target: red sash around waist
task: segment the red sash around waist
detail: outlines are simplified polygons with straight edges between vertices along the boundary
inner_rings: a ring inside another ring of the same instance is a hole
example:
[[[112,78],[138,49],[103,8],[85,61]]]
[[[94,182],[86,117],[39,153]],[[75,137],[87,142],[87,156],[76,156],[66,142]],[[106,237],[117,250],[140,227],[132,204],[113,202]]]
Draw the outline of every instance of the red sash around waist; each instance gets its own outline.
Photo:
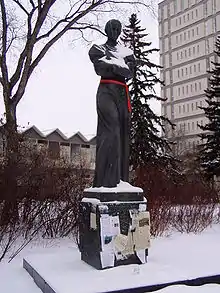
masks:
[[[127,99],[127,101],[128,111],[131,112],[131,104],[129,94],[129,90],[127,84],[125,83],[114,80],[108,80],[102,79],[101,78],[100,83],[111,83],[124,86],[126,91]]]

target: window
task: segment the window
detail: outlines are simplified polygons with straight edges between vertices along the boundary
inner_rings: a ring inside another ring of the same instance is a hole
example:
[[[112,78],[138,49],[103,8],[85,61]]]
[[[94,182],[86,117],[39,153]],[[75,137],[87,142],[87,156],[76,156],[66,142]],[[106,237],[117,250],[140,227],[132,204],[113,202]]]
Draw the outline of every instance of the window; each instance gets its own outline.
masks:
[[[81,148],[90,148],[90,145],[84,144],[83,145],[82,143]]]
[[[73,159],[76,155],[80,154],[80,144],[71,144],[71,158]]]
[[[185,14],[183,17],[184,24],[186,20]]]
[[[185,113],[185,105],[183,105],[183,113]]]
[[[178,34],[176,37],[176,44],[178,44]]]
[[[189,57],[191,57],[191,48],[188,49],[189,53]]]
[[[182,88],[182,94],[184,94],[184,85]]]
[[[43,145],[47,145],[48,143],[48,141],[44,140],[38,140],[37,143]]]
[[[203,120],[201,120],[200,123],[203,127]]]
[[[70,144],[66,142],[60,142],[60,146],[70,146]]]
[[[189,104],[187,104],[187,112],[189,112]]]
[[[213,22],[213,32],[216,32],[216,19],[214,17]]]
[[[177,60],[179,60],[179,53],[177,51]]]
[[[180,72],[178,68],[177,75],[178,73],[178,78],[180,78]]]
[[[193,55],[195,55],[195,47],[193,47]]]
[[[194,72],[196,72],[196,65],[194,63]]]
[[[184,53],[185,51],[185,58],[187,58],[187,50],[185,49]]]
[[[182,42],[182,34],[180,34],[180,42]]]
[[[186,85],[186,92],[188,95],[188,85]]]
[[[205,3],[205,17],[207,14],[207,3]]]
[[[186,40],[186,32],[184,32],[184,40]]]
[[[185,70],[187,76],[188,74],[188,68],[186,66]]]
[[[182,77],[184,76],[184,72],[183,68],[181,69]]]
[[[194,122],[192,122],[192,131],[194,131]]]
[[[180,96],[180,88],[178,88],[178,96]]]
[[[197,91],[197,83],[195,83],[195,91]]]
[[[181,60],[183,57],[183,52],[181,50]]]
[[[197,27],[196,30],[196,34],[199,35],[199,27]]]
[[[190,66],[190,74],[192,74],[192,66]]]
[[[193,10],[191,13],[192,20],[194,16]]]
[[[187,19],[189,22],[189,13],[187,13]]]
[[[209,53],[209,40],[207,38],[207,44],[206,42],[207,46],[207,53]]]
[[[176,26],[178,26],[178,19],[176,17]]]
[[[199,53],[199,45],[197,45],[197,53]]]
[[[199,89],[200,91],[202,87],[201,86],[201,82],[199,82]]]
[[[198,10],[196,8],[195,12],[197,18],[198,16]]]
[[[191,88],[191,92],[193,92],[193,87],[191,83],[190,88]]]
[[[198,63],[198,72],[200,72],[200,63]]]
[[[181,16],[179,19],[179,25],[181,25]]]
[[[190,123],[188,123],[188,131],[190,131]]]
[[[216,11],[216,0],[214,0],[213,3],[213,9],[215,13]]]
[[[188,32],[188,37],[190,40],[190,29]]]
[[[200,107],[202,107],[202,101],[200,101]]]
[[[60,156],[60,146],[59,142],[49,141],[49,156],[54,159],[58,159]]]
[[[198,102],[196,102],[196,110],[198,110]]]
[[[179,113],[181,113],[181,106],[179,106]]]
[[[195,104],[191,103],[191,108],[192,112],[194,109],[194,105]]]
[[[192,29],[192,37],[194,37],[195,33],[194,29]]]

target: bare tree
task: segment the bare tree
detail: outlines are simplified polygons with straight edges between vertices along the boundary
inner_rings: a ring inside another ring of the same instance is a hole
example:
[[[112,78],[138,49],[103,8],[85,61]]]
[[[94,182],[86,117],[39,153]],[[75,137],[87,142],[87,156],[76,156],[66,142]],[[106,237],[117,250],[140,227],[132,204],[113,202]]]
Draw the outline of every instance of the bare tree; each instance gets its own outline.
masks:
[[[129,4],[138,6],[142,5],[148,9],[152,9],[155,0],[68,0],[64,1],[58,0],[1,0],[0,3],[1,12],[0,33],[0,67],[1,69],[0,82],[2,86],[5,109],[6,120],[6,124],[11,131],[16,131],[16,107],[22,98],[31,75],[40,62],[48,52],[50,48],[64,36],[67,32],[72,31],[73,39],[80,33],[83,38],[84,31],[88,29],[96,30],[101,32],[98,25],[100,14],[109,12],[118,9],[121,5]],[[10,64],[9,58],[14,59]]]

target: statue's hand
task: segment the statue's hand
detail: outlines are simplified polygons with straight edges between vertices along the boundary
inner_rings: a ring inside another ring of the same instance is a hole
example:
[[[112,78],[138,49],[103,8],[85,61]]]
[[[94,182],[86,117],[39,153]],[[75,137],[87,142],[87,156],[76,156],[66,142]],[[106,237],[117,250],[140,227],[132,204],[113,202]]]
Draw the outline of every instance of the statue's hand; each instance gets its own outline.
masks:
[[[146,61],[138,59],[136,59],[136,64],[142,66],[146,65]]]
[[[135,55],[131,55],[124,57],[125,62],[128,63],[126,62],[131,62],[135,63],[136,59],[134,56]]]
[[[129,68],[135,68],[133,67],[137,64],[134,62],[126,62],[126,64],[127,64]]]
[[[106,54],[106,58],[107,60],[111,60],[111,56],[112,57],[110,53],[109,53],[107,49],[105,53]]]

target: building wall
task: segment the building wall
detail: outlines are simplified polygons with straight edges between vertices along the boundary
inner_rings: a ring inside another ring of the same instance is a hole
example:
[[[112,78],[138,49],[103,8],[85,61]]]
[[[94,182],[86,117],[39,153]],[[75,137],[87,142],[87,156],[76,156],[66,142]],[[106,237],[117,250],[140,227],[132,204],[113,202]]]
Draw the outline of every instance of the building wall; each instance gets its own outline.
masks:
[[[167,126],[166,136],[175,138],[176,134],[184,128],[186,140],[190,141],[191,146],[194,139],[197,144],[198,140],[198,135],[201,131],[196,124],[205,124],[204,112],[199,107],[205,105],[205,95],[204,91],[208,86],[208,76],[207,71],[213,67],[212,63],[215,59],[214,53],[216,36],[220,33],[220,0],[165,0],[159,4],[159,35],[160,57],[160,64],[163,68],[160,75],[165,82],[165,86],[161,88],[161,96],[167,98],[167,101],[161,103],[162,109],[162,114],[168,117],[171,121],[177,125],[176,131],[172,131]]]
[[[96,149],[95,138],[91,139],[91,143],[85,139],[85,141],[79,136],[77,134],[73,136],[69,139],[62,138],[59,132],[55,130],[54,132],[46,136],[44,136],[36,127],[32,127],[27,130],[24,133],[27,139],[29,145],[34,148],[43,149],[47,148],[49,156],[53,159],[57,160],[55,159],[63,158],[70,162],[74,163],[78,165],[82,165],[87,168],[93,170],[95,166],[95,157]],[[4,139],[0,131],[0,156],[4,156],[4,150],[5,146]]]

